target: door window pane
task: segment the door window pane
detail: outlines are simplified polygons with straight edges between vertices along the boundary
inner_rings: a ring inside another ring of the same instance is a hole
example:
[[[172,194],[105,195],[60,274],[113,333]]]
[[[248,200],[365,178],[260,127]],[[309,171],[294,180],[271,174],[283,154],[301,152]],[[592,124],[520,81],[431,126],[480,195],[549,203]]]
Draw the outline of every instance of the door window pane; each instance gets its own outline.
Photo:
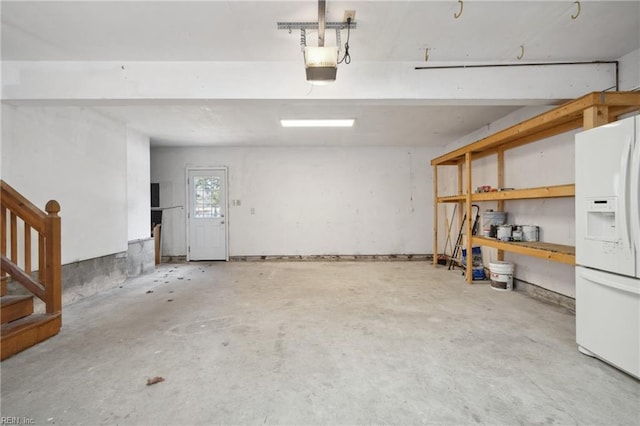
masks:
[[[195,218],[220,218],[222,212],[220,202],[220,177],[203,176],[201,177],[194,177],[195,204],[194,209],[195,210],[194,215]]]

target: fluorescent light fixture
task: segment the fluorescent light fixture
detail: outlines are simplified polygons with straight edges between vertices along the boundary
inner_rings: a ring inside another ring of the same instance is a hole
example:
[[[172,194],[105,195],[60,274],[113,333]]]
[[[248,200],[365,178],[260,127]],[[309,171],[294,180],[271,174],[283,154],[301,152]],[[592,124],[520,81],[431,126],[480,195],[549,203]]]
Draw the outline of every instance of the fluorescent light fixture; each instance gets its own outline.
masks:
[[[355,119],[282,119],[281,122],[282,127],[353,127]]]

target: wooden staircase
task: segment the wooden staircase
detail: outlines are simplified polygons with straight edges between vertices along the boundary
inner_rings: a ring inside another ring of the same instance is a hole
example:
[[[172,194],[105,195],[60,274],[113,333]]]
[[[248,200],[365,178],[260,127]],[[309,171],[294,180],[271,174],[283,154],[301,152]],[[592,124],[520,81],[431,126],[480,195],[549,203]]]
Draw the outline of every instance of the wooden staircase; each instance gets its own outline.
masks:
[[[0,297],[1,335],[0,349],[1,361],[42,341],[57,334],[61,328],[61,221],[58,215],[61,206],[55,201],[49,201],[45,207],[46,213],[40,210],[5,182],[0,179]],[[28,291],[29,295],[7,295],[10,281],[21,286]],[[45,303],[45,313],[34,313],[34,297],[37,297]],[[31,268],[35,257],[38,269]],[[31,241],[35,234],[37,239],[34,247]]]

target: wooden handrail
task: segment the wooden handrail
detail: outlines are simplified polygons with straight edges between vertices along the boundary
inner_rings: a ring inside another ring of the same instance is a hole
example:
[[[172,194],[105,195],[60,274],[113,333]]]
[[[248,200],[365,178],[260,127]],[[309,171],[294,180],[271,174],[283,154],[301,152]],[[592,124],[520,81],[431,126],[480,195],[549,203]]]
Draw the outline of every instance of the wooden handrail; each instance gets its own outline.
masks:
[[[8,272],[11,277],[22,285],[28,290],[39,298],[44,301],[46,297],[46,289],[39,283],[30,276],[28,275],[14,263],[9,260],[6,256],[2,255],[1,258],[1,267],[4,271]]]
[[[46,213],[39,209],[17,191],[5,182],[0,179],[0,211],[1,215],[0,232],[0,250],[1,254],[0,269],[0,278],[8,275],[36,296],[45,302],[47,314],[55,314],[61,312],[62,305],[61,288],[61,219],[58,214],[61,210],[58,202],[54,200],[49,201],[45,206]],[[32,230],[38,232],[38,280],[32,278],[32,245],[31,236]],[[20,257],[18,239],[22,237],[23,255],[22,259],[24,267],[19,266]],[[18,229],[18,217],[23,223],[24,233],[19,236]],[[7,255],[7,241],[10,241],[10,256]],[[6,292],[3,281],[2,295]],[[9,218],[10,226],[6,225]]]
[[[0,179],[0,197],[2,205],[14,213],[38,232],[44,233],[44,222],[47,214],[41,210],[4,181]]]

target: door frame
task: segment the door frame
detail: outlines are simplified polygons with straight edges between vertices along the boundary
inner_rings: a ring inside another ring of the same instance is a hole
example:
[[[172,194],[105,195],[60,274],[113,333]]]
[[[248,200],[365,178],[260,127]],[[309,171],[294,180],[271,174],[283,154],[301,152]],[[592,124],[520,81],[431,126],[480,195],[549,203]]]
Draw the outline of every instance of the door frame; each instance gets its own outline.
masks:
[[[190,262],[190,217],[191,213],[190,192],[189,173],[193,171],[211,171],[222,172],[224,176],[224,183],[225,199],[224,208],[225,230],[225,261],[229,261],[229,192],[228,190],[229,186],[228,177],[229,175],[227,166],[187,166],[185,170],[185,190],[187,213],[185,216],[186,226],[186,260]]]

